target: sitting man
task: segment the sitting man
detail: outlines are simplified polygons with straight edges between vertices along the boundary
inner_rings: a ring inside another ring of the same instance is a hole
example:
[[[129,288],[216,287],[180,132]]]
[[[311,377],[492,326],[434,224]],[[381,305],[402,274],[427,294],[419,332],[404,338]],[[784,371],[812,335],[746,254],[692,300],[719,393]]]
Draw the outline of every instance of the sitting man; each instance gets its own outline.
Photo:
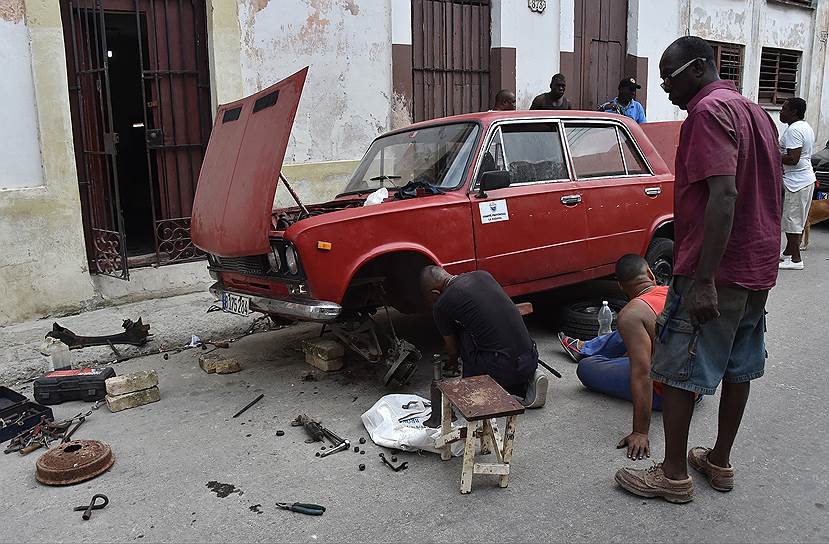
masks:
[[[487,271],[475,271],[453,276],[439,266],[427,266],[420,275],[420,288],[432,308],[435,323],[444,340],[449,358],[448,365],[457,368],[459,356],[463,363],[463,377],[488,374],[508,392],[521,399],[522,404],[529,408],[541,408],[545,403],[548,383],[546,375],[538,371],[538,355],[536,346],[530,335],[516,306],[494,278]]]
[[[559,334],[559,339],[565,351],[578,364],[577,375],[583,384],[589,389],[633,402],[633,431],[618,443],[617,448],[627,447],[627,457],[635,460],[650,456],[648,434],[652,410],[661,410],[662,384],[650,380],[652,347],[657,317],[664,308],[668,290],[668,286],[658,286],[653,273],[644,259],[635,253],[621,257],[616,265],[616,277],[623,292],[630,298],[630,302],[619,312],[616,331],[586,342]]]

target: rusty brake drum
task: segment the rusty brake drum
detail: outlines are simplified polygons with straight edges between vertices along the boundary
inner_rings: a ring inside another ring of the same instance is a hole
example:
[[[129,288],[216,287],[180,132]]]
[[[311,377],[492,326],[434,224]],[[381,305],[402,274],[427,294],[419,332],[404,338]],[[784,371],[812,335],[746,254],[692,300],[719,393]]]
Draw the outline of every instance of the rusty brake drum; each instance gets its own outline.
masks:
[[[113,465],[115,458],[109,445],[103,442],[90,440],[77,440],[65,443],[50,450],[41,456],[36,463],[36,477],[39,482],[48,485],[70,485],[91,479],[105,472]]]

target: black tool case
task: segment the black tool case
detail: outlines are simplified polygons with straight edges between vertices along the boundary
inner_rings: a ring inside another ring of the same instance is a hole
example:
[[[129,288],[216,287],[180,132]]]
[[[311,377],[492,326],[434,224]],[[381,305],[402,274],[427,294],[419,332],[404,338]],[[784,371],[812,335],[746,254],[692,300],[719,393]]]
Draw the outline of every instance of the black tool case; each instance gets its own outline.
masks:
[[[116,375],[115,370],[109,367],[95,369],[89,368],[55,371],[34,380],[34,398],[36,402],[47,405],[59,404],[66,401],[79,400],[89,402],[102,399],[106,396],[105,380]]]
[[[51,408],[29,401],[25,396],[5,387],[0,387],[0,435],[0,444],[7,441],[40,423],[44,418],[48,421],[54,420]],[[20,418],[21,414],[27,414],[25,418]]]

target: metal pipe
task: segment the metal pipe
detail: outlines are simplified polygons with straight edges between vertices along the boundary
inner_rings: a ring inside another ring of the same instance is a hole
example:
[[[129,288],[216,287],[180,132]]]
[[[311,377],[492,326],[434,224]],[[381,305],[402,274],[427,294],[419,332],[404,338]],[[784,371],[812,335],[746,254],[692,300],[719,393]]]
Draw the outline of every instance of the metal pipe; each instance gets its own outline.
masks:
[[[301,201],[298,196],[282,173],[280,172],[279,176],[281,181],[283,182],[291,195],[295,201],[301,209],[305,215],[310,215],[307,209]]]

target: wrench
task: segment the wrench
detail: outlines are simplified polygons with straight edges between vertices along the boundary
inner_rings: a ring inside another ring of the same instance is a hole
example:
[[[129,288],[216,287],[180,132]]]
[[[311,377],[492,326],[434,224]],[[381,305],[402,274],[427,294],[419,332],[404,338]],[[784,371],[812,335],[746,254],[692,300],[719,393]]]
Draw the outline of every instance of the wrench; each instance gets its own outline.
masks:
[[[331,454],[341,451],[346,450],[350,448],[350,442],[346,439],[340,443],[336,446],[321,453],[319,457],[325,457]]]
[[[384,453],[380,452],[379,456],[385,464],[391,468],[394,472],[398,472],[404,470],[408,468],[408,462],[402,462],[399,466],[395,467],[385,456]]]

